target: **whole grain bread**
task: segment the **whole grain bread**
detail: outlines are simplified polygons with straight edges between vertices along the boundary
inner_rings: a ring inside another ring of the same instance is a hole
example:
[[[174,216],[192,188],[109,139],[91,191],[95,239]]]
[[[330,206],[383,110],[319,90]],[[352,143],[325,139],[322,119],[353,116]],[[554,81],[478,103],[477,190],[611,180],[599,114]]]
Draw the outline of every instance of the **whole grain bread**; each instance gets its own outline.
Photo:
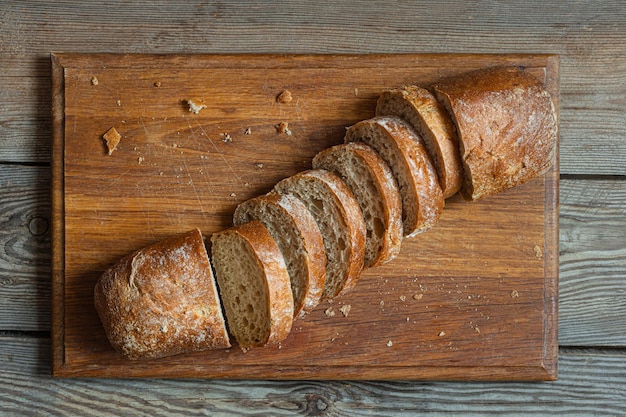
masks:
[[[444,198],[448,198],[455,194],[459,191],[462,180],[462,169],[459,151],[458,140],[455,127],[446,109],[437,100],[431,92],[424,88],[416,86],[406,86],[402,88],[386,90],[382,93],[377,102],[376,116],[397,116],[410,123],[422,138],[437,172],[438,179],[443,192]]]
[[[556,112],[549,93],[541,82],[531,74],[516,67],[492,67],[458,75],[433,84],[431,88],[438,100],[444,105],[451,115],[458,131],[464,177],[461,189],[462,196],[468,200],[477,200],[524,183],[546,172],[555,160],[558,132]]]
[[[223,306],[225,311],[228,329],[243,350],[277,343],[285,339],[290,332],[293,320],[294,305],[289,276],[281,251],[267,229],[260,221],[253,221],[215,233],[211,237],[212,247],[211,252],[213,264]]]
[[[291,287],[294,300],[294,317],[298,317],[311,311],[319,302],[323,291],[326,278],[326,255],[322,235],[314,218],[305,205],[298,199],[291,195],[281,195],[277,193],[270,193],[246,201],[238,205],[233,216],[233,221],[236,226],[258,219],[268,230],[276,242],[283,255],[291,281]]]
[[[362,143],[355,142],[336,146],[323,150],[313,158],[313,167],[319,169],[325,169],[338,175],[349,187],[359,204],[365,220],[366,229],[365,266],[370,267],[380,265],[393,259],[400,250],[402,238],[402,204],[399,190],[390,168],[374,149]]]
[[[129,359],[156,358],[195,351],[231,347],[221,309],[217,291],[204,242],[200,231],[196,229],[184,234],[172,237],[139,250],[123,258],[104,272],[94,287],[94,300],[95,306],[111,345]]]
[[[412,236],[431,228],[439,218],[444,206],[443,194],[437,178],[437,174],[428,154],[422,139],[410,125],[401,118],[389,116],[382,116],[362,121],[348,128],[345,137],[346,143],[357,141],[365,143],[374,148],[385,161],[391,169],[399,187],[402,200],[402,210],[403,232],[405,236]]]
[[[366,226],[358,202],[346,184],[336,175],[328,171],[319,169],[308,170],[282,180],[274,187],[275,191],[281,194],[290,194],[300,199],[307,207],[315,219],[321,231],[327,258],[326,270],[327,274],[322,299],[330,299],[344,293],[356,284],[364,265]]]

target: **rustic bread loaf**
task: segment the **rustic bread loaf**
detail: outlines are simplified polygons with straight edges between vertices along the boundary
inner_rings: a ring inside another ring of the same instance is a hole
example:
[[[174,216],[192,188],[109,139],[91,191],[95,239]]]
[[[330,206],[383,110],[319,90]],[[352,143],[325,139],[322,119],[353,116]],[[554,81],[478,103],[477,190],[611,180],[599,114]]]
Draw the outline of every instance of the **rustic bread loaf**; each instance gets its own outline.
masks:
[[[275,193],[271,193],[242,202],[236,209],[233,217],[235,226],[254,220],[258,220],[264,224],[276,242],[283,255],[291,281],[291,288],[294,300],[294,317],[300,316],[311,311],[319,302],[323,291],[326,278],[326,255],[322,235],[314,218],[305,205],[298,199],[291,195],[282,195]]]
[[[400,118],[384,116],[362,121],[348,128],[345,138],[346,143],[357,141],[363,142],[374,148],[385,161],[391,169],[399,186],[402,202],[403,232],[405,236],[411,236],[429,229],[437,222],[444,206],[443,194],[438,182],[437,176],[422,139],[409,124]]]
[[[299,173],[280,181],[275,187],[276,192],[283,194],[290,194],[300,199],[307,207],[315,219],[321,231],[327,258],[326,270],[327,274],[322,299],[329,299],[337,296],[352,288],[360,276],[364,263],[364,253],[366,229],[364,220],[358,203],[346,184],[337,175],[325,170],[316,169]]]
[[[548,91],[536,77],[516,67],[492,67],[463,74],[435,83],[431,87],[438,100],[442,102],[451,115],[458,132],[464,177],[461,189],[462,196],[469,200],[477,200],[521,184],[544,173],[554,161],[558,134],[556,112]]]
[[[317,169],[324,169],[335,173],[346,183],[359,203],[366,224],[365,267],[380,265],[394,258],[400,250],[402,238],[402,205],[399,190],[390,168],[374,149],[364,144],[355,142],[336,146],[323,150],[313,158],[313,167]]]
[[[423,139],[437,173],[440,185],[445,199],[459,191],[462,179],[462,169],[456,132],[455,127],[447,111],[428,90],[417,86],[406,86],[402,88],[387,90],[382,93],[377,102],[376,116],[396,116],[408,121]]]
[[[246,349],[280,342],[289,334],[293,320],[294,305],[287,268],[279,248],[267,229],[261,222],[255,220],[250,222],[215,233],[211,237],[212,247],[211,252],[222,303],[225,311],[228,329],[235,338],[242,349]]]
[[[212,272],[203,239],[199,229],[169,238],[130,254],[105,271],[96,284],[94,291],[95,306],[111,345],[129,359],[156,358],[194,351],[230,347],[229,341]]]

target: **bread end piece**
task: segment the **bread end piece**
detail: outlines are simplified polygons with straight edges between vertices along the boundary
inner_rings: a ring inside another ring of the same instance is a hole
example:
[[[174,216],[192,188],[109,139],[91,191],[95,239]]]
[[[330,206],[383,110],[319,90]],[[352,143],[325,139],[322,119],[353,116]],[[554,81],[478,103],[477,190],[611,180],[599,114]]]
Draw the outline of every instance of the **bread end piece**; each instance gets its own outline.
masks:
[[[203,239],[199,230],[195,229],[187,233],[169,238],[128,255],[104,272],[94,287],[94,304],[111,345],[129,359],[157,358],[195,351],[230,347],[229,341],[215,283]]]
[[[522,184],[546,172],[554,162],[557,147],[558,129],[556,111],[549,93],[541,82],[531,74],[517,67],[493,67],[469,72],[432,84],[431,89],[437,98],[448,110],[457,128],[464,176],[460,193],[467,200],[474,201]]]

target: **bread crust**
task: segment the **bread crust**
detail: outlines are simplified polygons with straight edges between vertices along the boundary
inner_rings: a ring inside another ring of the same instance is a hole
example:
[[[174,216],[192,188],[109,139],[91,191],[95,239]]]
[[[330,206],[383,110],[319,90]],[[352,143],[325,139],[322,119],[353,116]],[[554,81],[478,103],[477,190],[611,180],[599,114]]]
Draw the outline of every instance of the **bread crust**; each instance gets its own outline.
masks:
[[[229,341],[213,276],[203,239],[199,229],[163,240],[126,256],[104,272],[94,287],[94,304],[111,345],[129,359],[156,358],[195,351],[230,347]]]
[[[345,142],[362,141],[367,137],[368,131],[375,130],[386,144],[380,146],[388,146],[397,150],[400,157],[399,162],[405,167],[408,174],[406,178],[410,189],[406,191],[413,195],[417,209],[415,219],[409,219],[403,214],[404,230],[404,236],[409,237],[427,230],[436,224],[444,207],[444,200],[442,191],[438,181],[436,172],[421,138],[409,124],[400,118],[391,116],[382,116],[362,121],[348,128],[345,138]],[[378,145],[371,144],[376,150]],[[398,172],[392,167],[396,176]]]
[[[477,200],[524,183],[546,172],[555,160],[558,132],[558,126],[555,109],[549,93],[536,77],[516,67],[492,67],[466,73],[437,82],[431,86],[432,91],[450,113],[457,129],[464,174],[461,195],[468,200]]]
[[[366,228],[362,213],[358,203],[348,187],[337,175],[325,170],[313,169],[296,174],[279,182],[274,188],[278,193],[289,194],[292,187],[297,187],[298,182],[302,179],[306,180],[308,178],[324,186],[332,195],[337,208],[343,219],[350,241],[344,243],[349,247],[349,252],[345,274],[342,278],[342,283],[334,292],[326,285],[321,299],[331,299],[345,293],[356,285],[364,265],[364,260]],[[330,242],[324,237],[325,247],[330,244],[335,244],[338,242]],[[327,275],[327,283],[329,282]]]
[[[377,255],[373,259],[365,260],[366,267],[371,267],[381,265],[393,259],[400,251],[402,239],[402,204],[399,190],[390,168],[375,150],[369,146],[362,143],[355,142],[339,145],[323,150],[313,158],[313,167],[324,169],[334,172],[342,178],[346,177],[341,173],[343,167],[332,164],[332,155],[338,155],[342,153],[352,153],[358,158],[366,169],[381,199],[384,219],[384,231],[380,240],[381,246]],[[367,231],[374,234],[374,231]]]
[[[376,116],[397,116],[410,123],[421,136],[425,143],[430,156],[433,161],[444,197],[448,198],[457,193],[461,187],[462,177],[462,169],[459,151],[456,129],[448,113],[442,104],[438,102],[434,95],[425,88],[411,85],[402,88],[383,91],[377,103]],[[398,104],[402,109],[393,109],[394,103]]]
[[[264,220],[268,220],[262,213],[266,213],[269,207],[280,214],[283,221],[288,223],[288,226],[297,232],[298,247],[302,247],[301,261],[305,269],[303,273],[305,278],[304,287],[300,289],[302,295],[299,300],[294,297],[294,317],[298,317],[311,311],[318,305],[323,291],[326,278],[326,255],[322,236],[318,226],[310,212],[302,202],[294,196],[275,193],[270,193],[252,199],[240,204],[236,209],[233,217],[235,226],[254,220],[258,220],[265,224]],[[275,240],[279,242],[278,238],[274,235]],[[292,278],[292,288],[294,283]]]
[[[255,259],[259,268],[263,272],[265,280],[265,288],[267,296],[267,314],[270,319],[269,330],[265,339],[251,345],[245,343],[238,338],[236,333],[228,322],[233,318],[228,316],[228,309],[226,309],[227,323],[231,332],[235,337],[240,346],[245,349],[253,347],[259,347],[271,344],[275,344],[285,339],[290,333],[293,321],[294,305],[289,278],[284,260],[279,248],[266,227],[260,221],[254,220],[213,234],[211,238],[213,245],[222,237],[234,234],[242,238],[256,255]],[[217,280],[221,287],[223,280],[229,278],[217,276]],[[226,302],[221,291],[222,301],[226,308]]]

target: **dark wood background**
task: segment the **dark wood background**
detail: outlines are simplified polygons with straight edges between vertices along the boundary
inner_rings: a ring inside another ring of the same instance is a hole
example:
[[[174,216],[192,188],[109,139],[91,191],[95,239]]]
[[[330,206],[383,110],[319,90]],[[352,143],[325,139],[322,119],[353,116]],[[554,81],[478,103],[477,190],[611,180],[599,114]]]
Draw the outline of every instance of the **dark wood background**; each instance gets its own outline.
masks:
[[[621,415],[626,413],[626,134],[626,8],[621,1],[589,2],[371,2],[359,1],[306,3],[252,2],[174,2],[154,1],[83,3],[11,0],[0,3],[0,250],[0,412],[4,415],[236,415],[414,415],[422,411],[434,414]],[[196,53],[549,53],[561,54],[561,205],[560,226],[559,381],[545,383],[307,382],[51,379],[50,374],[50,196],[51,94],[50,55],[52,51],[75,52]]]

